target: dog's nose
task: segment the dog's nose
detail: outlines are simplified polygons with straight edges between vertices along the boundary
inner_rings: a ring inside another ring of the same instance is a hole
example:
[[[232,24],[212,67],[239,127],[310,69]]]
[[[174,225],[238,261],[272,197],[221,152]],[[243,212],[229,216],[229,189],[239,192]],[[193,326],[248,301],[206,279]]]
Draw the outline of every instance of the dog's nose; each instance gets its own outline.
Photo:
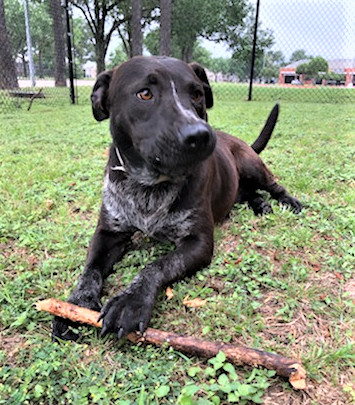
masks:
[[[180,138],[184,146],[190,149],[204,149],[209,143],[211,138],[212,132],[210,128],[206,125],[202,123],[198,123],[194,124],[190,124],[183,126],[180,130]]]

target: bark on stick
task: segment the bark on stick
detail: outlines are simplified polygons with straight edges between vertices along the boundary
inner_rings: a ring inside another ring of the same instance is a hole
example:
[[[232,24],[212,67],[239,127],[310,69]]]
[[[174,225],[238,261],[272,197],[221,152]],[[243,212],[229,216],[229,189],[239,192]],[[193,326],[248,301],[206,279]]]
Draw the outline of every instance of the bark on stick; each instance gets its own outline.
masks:
[[[188,336],[184,336],[169,332],[148,328],[142,336],[136,333],[131,333],[126,336],[132,342],[137,343],[142,342],[157,345],[167,344],[177,350],[189,354],[207,358],[211,358],[217,355],[219,351],[224,352],[229,362],[238,365],[247,365],[255,367],[261,366],[271,370],[275,370],[278,375],[288,378],[292,386],[297,389],[306,389],[306,372],[301,363],[293,359],[279,355],[248,347],[203,340],[198,338]],[[99,313],[95,311],[72,304],[54,299],[47,299],[36,303],[36,308],[41,311],[45,311],[60,317],[69,319],[75,322],[92,325],[98,327],[102,327],[102,321],[98,322]]]

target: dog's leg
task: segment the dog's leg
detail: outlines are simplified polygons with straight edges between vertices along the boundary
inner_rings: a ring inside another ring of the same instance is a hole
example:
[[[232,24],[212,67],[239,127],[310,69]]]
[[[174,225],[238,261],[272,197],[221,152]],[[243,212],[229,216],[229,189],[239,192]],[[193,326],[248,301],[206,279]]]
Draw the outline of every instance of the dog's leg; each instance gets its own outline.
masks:
[[[288,207],[295,213],[300,213],[303,207],[300,201],[294,197],[289,194],[285,188],[276,182],[272,175],[269,175],[266,182],[262,188],[270,193],[271,197],[273,198],[283,205]]]
[[[203,234],[188,237],[179,245],[175,251],[152,263],[145,267],[133,280],[126,290],[117,295],[107,303],[101,312],[100,318],[103,319],[103,324],[102,335],[112,332],[117,334],[119,338],[133,331],[139,330],[142,333],[147,328],[152,312],[155,301],[159,291],[163,286],[171,283],[188,275],[192,275],[198,270],[206,266],[210,263],[213,252],[213,228],[212,226],[209,235]]]
[[[240,174],[240,181],[242,197],[242,201],[247,201],[257,215],[272,212],[271,207],[256,190],[263,190],[269,192],[272,198],[273,198],[282,204],[289,207],[293,212],[298,213],[302,211],[302,203],[290,195],[284,187],[277,183],[272,173],[269,169],[263,162],[257,154],[249,154],[245,159],[240,162],[241,171]]]
[[[113,266],[116,262],[120,260],[125,252],[132,233],[114,233],[106,230],[98,226],[91,242],[88,252],[87,259],[84,271],[76,287],[68,299],[69,302],[98,311],[102,308],[100,299],[104,279],[112,272]],[[52,335],[53,339],[60,338],[66,340],[76,340],[79,336],[67,327],[74,326],[71,322],[60,318],[56,317],[53,324]]]
[[[263,196],[257,192],[252,193],[254,194],[249,195],[247,199],[248,203],[253,210],[256,216],[257,215],[261,215],[268,214],[273,212],[272,208],[269,202],[265,200]]]

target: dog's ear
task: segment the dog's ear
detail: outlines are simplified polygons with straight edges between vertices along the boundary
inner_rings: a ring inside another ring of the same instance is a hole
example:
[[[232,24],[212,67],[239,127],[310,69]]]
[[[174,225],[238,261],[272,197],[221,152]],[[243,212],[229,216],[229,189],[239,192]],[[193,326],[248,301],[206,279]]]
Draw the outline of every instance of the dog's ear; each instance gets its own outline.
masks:
[[[205,69],[199,64],[195,62],[194,62],[189,64],[189,65],[193,70],[199,79],[202,81],[204,89],[206,102],[206,107],[210,109],[213,105],[213,95],[211,87],[209,83]]]
[[[105,71],[99,74],[98,76],[91,95],[92,110],[94,116],[97,121],[101,121],[105,119],[109,118],[109,112],[108,91],[113,71],[110,71]]]

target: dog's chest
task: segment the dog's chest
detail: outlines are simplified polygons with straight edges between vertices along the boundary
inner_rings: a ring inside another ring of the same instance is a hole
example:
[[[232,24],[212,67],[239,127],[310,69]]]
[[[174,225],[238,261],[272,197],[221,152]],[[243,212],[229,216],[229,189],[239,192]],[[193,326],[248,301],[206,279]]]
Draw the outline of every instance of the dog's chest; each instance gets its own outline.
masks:
[[[171,209],[181,189],[181,185],[169,185],[169,187],[145,187],[129,180],[118,182],[111,182],[107,174],[105,180],[103,196],[103,201],[107,214],[108,225],[114,230],[118,232],[133,232],[138,229],[145,234],[161,240],[167,240],[175,242],[190,234],[192,229],[194,214],[193,210],[180,210],[176,211]]]

